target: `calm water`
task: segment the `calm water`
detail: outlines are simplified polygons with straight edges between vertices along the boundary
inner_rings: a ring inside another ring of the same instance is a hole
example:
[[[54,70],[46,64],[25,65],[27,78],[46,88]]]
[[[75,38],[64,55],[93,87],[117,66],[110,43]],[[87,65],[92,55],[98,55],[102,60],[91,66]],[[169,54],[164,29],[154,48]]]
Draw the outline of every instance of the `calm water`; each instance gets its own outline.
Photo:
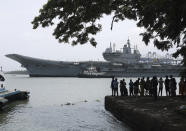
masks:
[[[28,101],[15,102],[10,104],[0,115],[0,131],[88,131],[114,131],[130,131],[131,129],[113,117],[109,112],[105,111],[104,106],[104,96],[110,95],[110,79],[95,79],[73,78],[32,78],[25,76],[6,75],[6,88],[10,90],[15,89],[31,91],[30,98]],[[72,105],[64,105],[69,102],[74,104]]]

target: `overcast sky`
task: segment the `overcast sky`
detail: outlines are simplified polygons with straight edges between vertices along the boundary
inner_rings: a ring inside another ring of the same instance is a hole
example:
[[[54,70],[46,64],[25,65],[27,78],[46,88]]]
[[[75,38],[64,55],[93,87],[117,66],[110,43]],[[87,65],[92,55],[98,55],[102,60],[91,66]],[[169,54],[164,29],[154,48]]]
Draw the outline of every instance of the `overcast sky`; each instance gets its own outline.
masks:
[[[89,44],[73,46],[67,44],[59,43],[52,35],[53,28],[50,27],[45,29],[39,28],[33,31],[31,21],[33,20],[34,16],[38,15],[39,10],[46,1],[47,0],[5,0],[1,1],[0,8],[0,66],[2,66],[5,71],[15,70],[19,70],[24,68],[21,68],[19,63],[10,59],[5,57],[4,55],[14,53],[34,57],[53,60],[74,61],[97,60],[104,60],[102,56],[102,52],[108,47],[110,42],[115,43],[117,49],[120,49],[126,42],[128,38],[130,39],[132,46],[137,45],[140,52],[143,55],[147,54],[148,51],[155,51],[161,54],[163,53],[155,49],[152,44],[147,46],[142,42],[142,38],[138,35],[144,30],[136,27],[136,22],[127,20],[118,24],[116,22],[112,31],[110,29],[110,25],[112,20],[111,17],[105,17],[100,21],[103,25],[103,30],[101,33],[97,34],[96,39],[98,43],[97,48],[93,47]],[[164,52],[165,55],[168,52]],[[173,49],[170,53],[174,51]]]

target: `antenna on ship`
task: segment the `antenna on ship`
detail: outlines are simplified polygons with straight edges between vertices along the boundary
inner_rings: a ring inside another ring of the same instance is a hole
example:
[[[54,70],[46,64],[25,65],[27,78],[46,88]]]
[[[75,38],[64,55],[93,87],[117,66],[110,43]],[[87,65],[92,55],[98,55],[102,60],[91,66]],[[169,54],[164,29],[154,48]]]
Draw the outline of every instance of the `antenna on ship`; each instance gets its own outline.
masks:
[[[110,41],[110,52],[114,51],[112,49],[112,45]]]
[[[130,47],[130,43],[129,36],[127,42],[129,49]]]
[[[115,46],[116,46],[114,42],[113,46],[113,50],[115,53]]]

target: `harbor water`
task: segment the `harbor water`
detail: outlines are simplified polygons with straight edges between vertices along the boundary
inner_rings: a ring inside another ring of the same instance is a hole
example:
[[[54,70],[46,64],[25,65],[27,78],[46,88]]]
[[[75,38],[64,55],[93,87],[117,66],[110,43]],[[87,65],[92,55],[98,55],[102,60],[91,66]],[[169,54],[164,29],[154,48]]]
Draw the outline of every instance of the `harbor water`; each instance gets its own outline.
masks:
[[[31,92],[29,100],[25,101],[20,101],[14,102],[8,105],[0,114],[0,131],[90,131],[128,131],[132,130],[128,126],[123,123],[119,121],[108,112],[104,108],[104,97],[111,94],[110,83],[111,79],[107,78],[98,79],[74,78],[49,78],[51,77],[43,78],[42,77],[36,78],[31,78],[25,75],[5,75],[6,80],[5,85],[8,90],[18,89],[19,90],[25,90]]]

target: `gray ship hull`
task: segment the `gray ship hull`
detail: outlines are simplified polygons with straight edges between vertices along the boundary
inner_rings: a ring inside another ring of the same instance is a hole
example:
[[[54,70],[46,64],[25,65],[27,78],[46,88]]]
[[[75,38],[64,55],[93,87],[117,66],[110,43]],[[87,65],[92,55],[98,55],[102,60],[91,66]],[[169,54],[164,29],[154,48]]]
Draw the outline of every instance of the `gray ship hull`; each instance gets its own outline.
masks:
[[[21,66],[26,68],[28,72],[31,77],[74,77],[78,76],[79,73],[82,72],[82,68],[74,63],[72,62],[68,62],[54,61],[39,59],[25,56],[14,54],[13,54],[6,55],[6,56],[22,64],[23,65]]]
[[[167,75],[172,75],[176,77],[180,75],[180,73],[184,68],[180,65],[167,65],[169,64],[162,65],[158,65],[138,64],[117,64],[109,62],[94,61],[76,62],[72,62],[56,61],[46,60],[35,58],[20,55],[16,54],[8,54],[10,55],[5,55],[8,57],[20,63],[21,63],[22,66],[26,68],[28,72],[31,77],[77,77],[82,76],[83,72],[89,68],[93,66],[99,74],[99,72],[100,72],[104,74],[103,76],[99,76],[100,78],[103,77],[110,77],[114,76],[119,77],[151,77],[155,75],[159,77],[163,77]]]

